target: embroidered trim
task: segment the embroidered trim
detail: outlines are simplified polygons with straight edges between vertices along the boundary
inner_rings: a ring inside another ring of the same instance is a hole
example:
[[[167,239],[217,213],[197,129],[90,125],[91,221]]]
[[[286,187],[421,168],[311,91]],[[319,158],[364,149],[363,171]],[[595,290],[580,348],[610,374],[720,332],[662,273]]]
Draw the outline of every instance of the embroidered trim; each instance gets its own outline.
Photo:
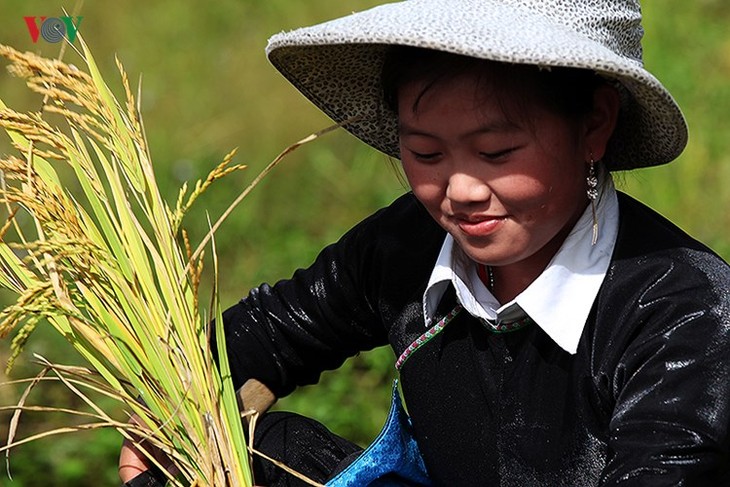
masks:
[[[507,322],[503,322],[498,324],[494,324],[487,320],[480,320],[487,330],[494,333],[498,334],[516,331],[534,322],[529,316],[515,321]]]
[[[399,371],[407,359],[416,351],[428,342],[444,329],[446,325],[456,317],[463,309],[462,305],[457,305],[453,310],[446,315],[434,326],[428,330],[409,345],[399,357],[394,367]],[[519,330],[535,322],[528,316],[519,320],[494,324],[486,320],[479,320],[484,326],[489,331],[496,334],[506,333]]]
[[[444,327],[459,314],[459,312],[463,309],[461,305],[457,305],[453,310],[446,315],[434,326],[428,330],[407,347],[397,360],[395,366],[396,370],[399,370],[405,362],[413,353],[443,330]]]

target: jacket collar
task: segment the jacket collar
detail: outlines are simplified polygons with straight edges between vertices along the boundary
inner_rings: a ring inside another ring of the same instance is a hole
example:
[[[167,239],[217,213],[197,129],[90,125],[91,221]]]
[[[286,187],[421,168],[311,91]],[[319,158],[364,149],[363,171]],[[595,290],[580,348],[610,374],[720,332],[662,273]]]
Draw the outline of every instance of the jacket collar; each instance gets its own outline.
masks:
[[[609,173],[604,173],[605,179],[596,209],[600,232],[595,246],[591,244],[593,219],[590,206],[586,209],[550,263],[532,284],[510,302],[501,305],[478,278],[475,265],[456,244],[451,235],[447,234],[423,296],[423,308],[426,326],[431,326],[439,302],[450,285],[455,289],[457,299],[467,312],[476,318],[493,322],[512,321],[528,315],[557,344],[567,352],[574,354],[591,308],[606,275],[617,238],[619,214],[617,194]]]

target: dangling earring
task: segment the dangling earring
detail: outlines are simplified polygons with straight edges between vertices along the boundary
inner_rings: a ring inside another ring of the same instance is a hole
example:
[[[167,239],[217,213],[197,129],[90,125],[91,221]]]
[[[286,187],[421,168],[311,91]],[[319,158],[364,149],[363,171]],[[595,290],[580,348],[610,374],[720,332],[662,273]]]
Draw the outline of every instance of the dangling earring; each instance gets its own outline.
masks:
[[[588,175],[586,179],[587,185],[587,196],[591,205],[593,224],[592,231],[592,245],[596,244],[598,236],[598,223],[596,211],[596,200],[598,196],[598,180],[595,169],[595,162],[591,153],[588,171]]]

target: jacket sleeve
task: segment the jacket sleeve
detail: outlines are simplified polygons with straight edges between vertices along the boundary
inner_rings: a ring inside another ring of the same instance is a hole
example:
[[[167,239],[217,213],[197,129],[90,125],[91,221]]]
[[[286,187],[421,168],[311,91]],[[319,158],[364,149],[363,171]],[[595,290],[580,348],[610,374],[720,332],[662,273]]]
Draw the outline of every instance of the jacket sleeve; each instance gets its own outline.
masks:
[[[639,276],[649,264],[645,262],[625,270],[624,283],[648,282],[645,286],[627,286],[625,302],[637,303],[617,314],[615,327],[620,328],[630,321],[634,323],[631,335],[608,345],[622,351],[612,372],[611,384],[615,405],[610,422],[607,464],[602,477],[602,485],[640,486],[691,485],[730,485],[730,447],[729,442],[730,406],[730,301],[729,294],[730,273],[726,264],[710,253],[686,249],[686,257],[679,261],[671,259],[658,260],[652,273],[655,278],[649,282]]]
[[[291,279],[281,281],[272,286],[264,284],[254,289],[238,303],[224,312],[223,317],[228,355],[235,385],[239,387],[249,378],[257,379],[269,387],[278,398],[286,395],[298,386],[317,382],[322,371],[339,367],[347,357],[387,343],[387,334],[378,311],[375,281],[381,265],[374,250],[378,242],[380,221],[387,209],[379,212],[354,227],[337,242],[325,248],[309,268],[297,270]],[[213,351],[217,348],[212,337]]]

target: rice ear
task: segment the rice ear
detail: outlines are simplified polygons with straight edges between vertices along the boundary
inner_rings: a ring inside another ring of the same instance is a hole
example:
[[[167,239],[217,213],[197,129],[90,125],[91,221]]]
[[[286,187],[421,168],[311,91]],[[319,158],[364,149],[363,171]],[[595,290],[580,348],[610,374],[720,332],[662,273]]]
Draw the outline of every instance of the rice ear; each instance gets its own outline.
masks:
[[[290,152],[339,126],[332,126],[299,141],[284,150],[257,176],[214,223],[195,248],[180,225],[187,211],[215,181],[245,168],[233,163],[234,150],[188,193],[184,184],[172,209],[164,200],[155,181],[154,169],[144,134],[144,124],[122,66],[118,63],[125,99],[122,104],[114,97],[82,37],[78,36],[87,71],[0,44],[0,56],[11,61],[13,74],[24,77],[29,88],[45,96],[50,110],[64,119],[65,129],[49,125],[39,114],[17,113],[0,100],[0,125],[10,137],[19,154],[0,158],[0,201],[8,210],[9,220],[0,228],[0,285],[16,294],[17,302],[0,312],[0,336],[7,336],[13,328],[23,327],[15,342],[17,355],[35,326],[46,322],[66,338],[90,365],[86,372],[42,361],[45,373],[50,372],[92,409],[96,423],[46,432],[48,436],[86,428],[113,427],[128,439],[141,437],[166,452],[186,483],[202,486],[252,486],[250,449],[246,446],[236,392],[233,387],[224,341],[218,341],[219,363],[214,363],[208,344],[209,315],[199,305],[209,301],[218,332],[222,335],[221,311],[215,280],[210,301],[199,299],[204,250],[210,246],[214,280],[218,277],[214,234],[241,201]],[[117,400],[140,419],[140,424],[115,421],[84,392],[86,388]],[[254,408],[263,410],[275,399],[269,391]],[[24,212],[34,225],[29,229],[18,224],[16,216]],[[64,165],[71,169],[68,181],[62,179],[55,167]],[[10,437],[4,450],[35,438],[16,440]],[[15,408],[16,414],[33,407],[25,404],[26,395]],[[171,478],[172,485],[182,485],[181,480]]]
[[[120,401],[132,412],[141,416],[143,424],[136,427],[149,441],[166,451],[187,482],[203,485],[251,486],[252,480],[237,404],[231,400],[232,384],[220,374],[204,344],[207,315],[198,309],[197,285],[190,276],[200,279],[200,262],[177,244],[181,219],[196,197],[217,179],[241,167],[221,167],[197,188],[185,206],[172,213],[159,193],[136,106],[122,70],[126,99],[123,106],[115,99],[82,38],[81,43],[88,74],[64,64],[0,45],[0,55],[12,61],[14,73],[24,76],[29,87],[45,95],[68,126],[64,131],[31,114],[16,113],[0,100],[0,124],[18,150],[18,155],[0,160],[3,175],[0,198],[11,214],[0,243],[0,285],[17,294],[18,302],[2,311],[3,334],[7,335],[12,327],[27,323],[15,343],[19,349],[41,318],[66,337],[87,361],[103,388],[87,376],[71,378],[71,370],[45,361],[44,371],[50,371],[93,410],[97,422],[86,427],[114,427],[129,438],[128,425],[112,419],[77,385],[81,383]],[[14,436],[21,411],[28,410],[25,394],[17,406],[5,451],[29,439],[15,440]],[[13,223],[17,212],[28,214],[33,224],[31,230]],[[60,164],[70,167],[72,181],[61,181],[55,166]],[[46,436],[81,429],[77,426],[46,432]],[[40,155],[51,150],[56,161],[52,163]],[[194,273],[188,271],[189,262],[195,260]],[[145,407],[136,400],[138,396],[145,400]],[[231,163],[232,155],[223,162],[225,166]],[[225,371],[225,354],[220,363]]]

